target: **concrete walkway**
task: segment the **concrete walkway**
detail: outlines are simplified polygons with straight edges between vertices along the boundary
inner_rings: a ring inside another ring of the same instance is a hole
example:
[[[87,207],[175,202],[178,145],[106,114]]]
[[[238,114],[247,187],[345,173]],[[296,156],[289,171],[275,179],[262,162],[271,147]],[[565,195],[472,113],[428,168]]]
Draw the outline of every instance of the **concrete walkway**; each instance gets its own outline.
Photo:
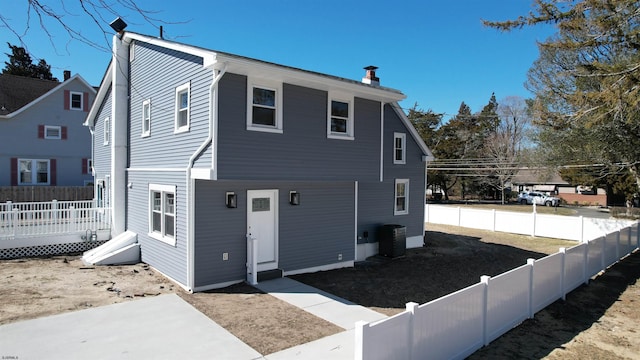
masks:
[[[370,322],[382,319],[386,316],[327,293],[287,278],[261,282],[257,287],[261,290],[345,329],[343,332],[265,356],[260,354],[176,295],[165,295],[29,320],[0,326],[0,353],[4,358],[31,359],[68,359],[85,358],[95,360],[119,358],[126,359],[223,359],[246,360],[262,359],[273,360],[298,359],[354,359],[355,328],[356,321],[362,320]]]

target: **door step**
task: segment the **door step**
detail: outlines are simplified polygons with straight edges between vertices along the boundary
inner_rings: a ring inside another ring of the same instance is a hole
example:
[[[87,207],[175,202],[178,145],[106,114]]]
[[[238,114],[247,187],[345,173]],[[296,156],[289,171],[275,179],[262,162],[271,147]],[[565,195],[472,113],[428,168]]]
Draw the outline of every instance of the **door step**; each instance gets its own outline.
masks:
[[[262,271],[258,272],[257,277],[258,282],[274,279],[281,278],[283,277],[283,271],[280,269],[272,269],[274,270],[270,270]]]

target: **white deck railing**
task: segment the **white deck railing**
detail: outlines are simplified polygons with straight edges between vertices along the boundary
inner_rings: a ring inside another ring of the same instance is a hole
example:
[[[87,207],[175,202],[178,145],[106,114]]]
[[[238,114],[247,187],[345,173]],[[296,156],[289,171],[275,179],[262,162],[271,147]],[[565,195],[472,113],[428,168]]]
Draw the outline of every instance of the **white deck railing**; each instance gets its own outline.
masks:
[[[48,235],[65,234],[110,229],[111,223],[111,209],[95,207],[93,200],[83,201],[55,201],[49,202],[19,203],[6,202],[0,205],[0,240]]]

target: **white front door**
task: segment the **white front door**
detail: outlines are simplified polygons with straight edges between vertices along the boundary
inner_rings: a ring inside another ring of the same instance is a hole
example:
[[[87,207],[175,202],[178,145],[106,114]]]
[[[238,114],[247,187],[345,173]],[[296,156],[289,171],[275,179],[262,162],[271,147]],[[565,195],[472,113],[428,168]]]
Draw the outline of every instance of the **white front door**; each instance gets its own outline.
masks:
[[[277,203],[278,195],[278,190],[249,190],[247,193],[248,204],[247,209],[247,231],[249,235],[257,241],[258,247],[257,255],[258,271],[272,270],[278,268],[278,211]]]

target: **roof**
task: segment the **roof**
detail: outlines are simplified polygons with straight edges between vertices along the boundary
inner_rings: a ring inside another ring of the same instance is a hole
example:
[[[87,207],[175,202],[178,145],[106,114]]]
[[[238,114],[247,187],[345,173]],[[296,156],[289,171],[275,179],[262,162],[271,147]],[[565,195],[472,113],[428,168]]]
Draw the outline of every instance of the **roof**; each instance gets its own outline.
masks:
[[[52,94],[73,81],[78,80],[94,95],[97,91],[91,86],[78,74],[61,83],[57,81],[45,80],[6,74],[0,74],[0,118],[10,118],[20,113],[31,106]]]
[[[537,168],[533,169],[529,168],[521,168],[516,174],[511,181],[514,184],[520,184],[555,185],[569,185],[568,181],[564,181],[561,177],[558,172],[553,169],[541,169]]]
[[[6,74],[0,74],[0,115],[6,115],[14,112],[20,109],[46,93],[60,84],[60,82],[51,80],[46,80],[35,78]]]

